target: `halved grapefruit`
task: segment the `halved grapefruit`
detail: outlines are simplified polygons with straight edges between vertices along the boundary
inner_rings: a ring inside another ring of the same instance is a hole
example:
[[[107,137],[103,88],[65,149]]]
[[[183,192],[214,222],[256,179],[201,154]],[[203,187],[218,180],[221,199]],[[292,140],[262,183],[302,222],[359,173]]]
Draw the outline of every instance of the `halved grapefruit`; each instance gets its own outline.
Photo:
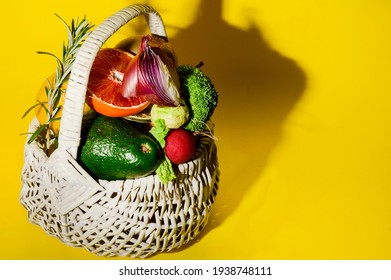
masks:
[[[91,69],[88,84],[88,89],[86,97],[86,103],[97,112],[103,115],[111,117],[123,117],[136,114],[144,110],[150,104],[147,100],[140,96],[132,97],[124,97],[122,93],[122,83],[124,72],[134,55],[119,49],[111,48],[103,48],[98,52]]]

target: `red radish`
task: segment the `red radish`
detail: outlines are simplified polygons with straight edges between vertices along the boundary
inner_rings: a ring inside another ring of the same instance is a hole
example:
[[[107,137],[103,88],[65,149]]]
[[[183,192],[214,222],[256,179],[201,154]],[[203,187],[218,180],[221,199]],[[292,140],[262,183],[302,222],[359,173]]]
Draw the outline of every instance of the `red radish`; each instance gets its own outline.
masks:
[[[194,135],[190,132],[182,128],[172,129],[167,135],[165,139],[166,142],[165,149],[166,154],[172,163],[176,164],[180,164],[189,161],[195,152],[195,140]]]

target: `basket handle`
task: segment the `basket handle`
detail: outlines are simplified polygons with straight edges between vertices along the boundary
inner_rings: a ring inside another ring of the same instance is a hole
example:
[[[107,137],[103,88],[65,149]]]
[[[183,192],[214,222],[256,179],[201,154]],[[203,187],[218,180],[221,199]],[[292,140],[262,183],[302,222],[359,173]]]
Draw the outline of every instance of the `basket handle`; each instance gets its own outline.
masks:
[[[134,4],[122,9],[110,17],[105,20],[98,26],[91,33],[80,48],[75,59],[70,76],[66,92],[62,116],[58,142],[58,149],[62,149],[68,151],[75,160],[80,142],[81,128],[85,99],[90,71],[96,55],[108,38],[129,21],[141,15],[145,15],[151,33],[158,36],[167,37],[163,21],[159,14],[150,6],[142,4]]]

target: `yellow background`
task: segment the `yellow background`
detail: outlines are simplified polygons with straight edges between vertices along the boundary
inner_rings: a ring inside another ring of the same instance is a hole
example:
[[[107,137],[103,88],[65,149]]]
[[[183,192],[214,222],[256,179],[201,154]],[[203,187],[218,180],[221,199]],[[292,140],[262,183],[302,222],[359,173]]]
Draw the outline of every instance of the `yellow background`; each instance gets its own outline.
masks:
[[[169,35],[178,50],[180,62],[195,64],[202,60],[205,72],[211,77],[220,93],[220,104],[214,116],[221,172],[220,190],[208,226],[194,242],[175,252],[156,255],[153,259],[391,259],[391,179],[390,175],[391,143],[391,0],[338,0],[318,1],[308,0],[286,1],[282,0],[166,1],[150,0],[150,4],[162,14]],[[27,222],[27,214],[19,202],[20,182],[25,137],[18,134],[25,132],[32,115],[22,120],[23,112],[34,103],[37,90],[45,78],[53,72],[56,66],[52,58],[35,54],[39,49],[59,55],[66,36],[64,27],[53,13],[57,13],[67,21],[84,15],[95,24],[134,1],[58,0],[41,1],[1,1],[1,34],[1,126],[0,259],[100,259],[82,249],[72,248],[45,234],[40,228]],[[113,42],[144,29],[141,20],[120,30],[113,38]]]

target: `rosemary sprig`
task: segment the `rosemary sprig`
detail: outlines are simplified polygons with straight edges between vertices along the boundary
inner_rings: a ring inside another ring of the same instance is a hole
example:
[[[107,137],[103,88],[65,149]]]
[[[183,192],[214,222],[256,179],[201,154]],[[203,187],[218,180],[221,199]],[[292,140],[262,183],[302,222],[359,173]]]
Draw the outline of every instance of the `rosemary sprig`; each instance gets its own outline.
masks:
[[[62,88],[63,84],[68,81],[71,72],[72,66],[75,60],[77,52],[87,37],[91,32],[93,25],[87,21],[85,16],[82,20],[72,20],[69,26],[59,15],[55,14],[63,23],[66,26],[68,35],[68,41],[63,43],[62,54],[61,59],[49,52],[39,51],[37,53],[51,56],[55,58],[57,65],[54,82],[47,81],[48,86],[45,89],[47,98],[47,102],[43,102],[38,100],[36,104],[29,108],[22,117],[23,118],[37,106],[42,106],[47,115],[47,119],[46,123],[40,125],[35,132],[32,133],[28,141],[29,144],[36,140],[48,155],[57,147],[58,135],[51,129],[50,125],[52,122],[59,121],[60,117],[56,116],[61,108],[60,102],[62,94],[64,94],[64,90]]]

